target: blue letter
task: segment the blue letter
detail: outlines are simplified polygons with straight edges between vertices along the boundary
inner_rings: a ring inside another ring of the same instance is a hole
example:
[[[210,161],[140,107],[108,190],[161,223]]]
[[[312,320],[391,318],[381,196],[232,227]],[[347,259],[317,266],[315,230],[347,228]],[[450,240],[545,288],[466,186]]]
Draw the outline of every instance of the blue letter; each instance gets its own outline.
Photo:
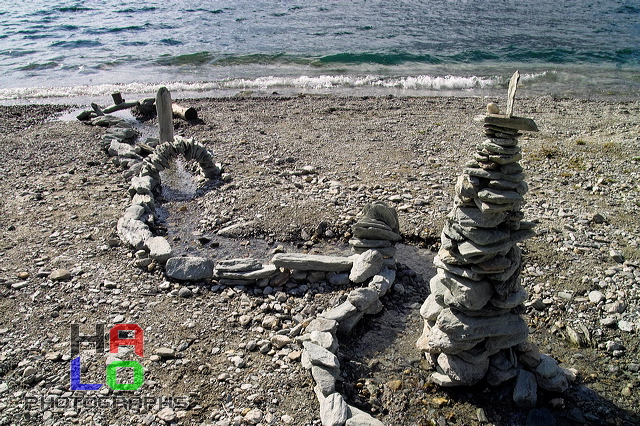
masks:
[[[81,384],[81,371],[80,356],[72,360],[70,369],[71,391],[80,390],[86,391],[90,390],[99,390],[103,384]]]

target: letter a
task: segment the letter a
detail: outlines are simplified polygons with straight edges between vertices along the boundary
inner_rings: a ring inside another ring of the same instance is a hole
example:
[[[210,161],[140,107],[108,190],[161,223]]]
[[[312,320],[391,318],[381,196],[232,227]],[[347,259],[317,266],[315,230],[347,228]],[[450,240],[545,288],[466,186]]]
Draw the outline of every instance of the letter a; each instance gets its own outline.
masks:
[[[95,390],[99,390],[103,384],[81,384],[81,367],[80,358],[79,356],[71,361],[70,374],[71,385],[70,388],[73,391],[79,390],[84,391]]]
[[[118,353],[119,346],[127,346],[134,345],[134,351],[139,357],[143,357],[144,344],[143,341],[143,329],[136,324],[119,324],[110,329],[110,353]],[[126,338],[119,338],[119,331],[134,331],[134,338],[130,339]]]

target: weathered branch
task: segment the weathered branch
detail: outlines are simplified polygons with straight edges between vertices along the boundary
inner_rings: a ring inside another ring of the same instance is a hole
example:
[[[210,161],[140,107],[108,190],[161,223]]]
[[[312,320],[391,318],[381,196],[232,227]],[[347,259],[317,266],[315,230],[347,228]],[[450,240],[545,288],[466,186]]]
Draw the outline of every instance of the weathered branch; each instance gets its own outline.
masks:
[[[110,113],[120,110],[126,109],[138,106],[140,103],[137,101],[133,102],[123,102],[119,104],[108,107],[103,110],[103,112],[107,114]]]
[[[184,107],[180,105],[174,103],[172,106],[173,115],[186,120],[195,120],[198,118],[197,111],[192,107]]]

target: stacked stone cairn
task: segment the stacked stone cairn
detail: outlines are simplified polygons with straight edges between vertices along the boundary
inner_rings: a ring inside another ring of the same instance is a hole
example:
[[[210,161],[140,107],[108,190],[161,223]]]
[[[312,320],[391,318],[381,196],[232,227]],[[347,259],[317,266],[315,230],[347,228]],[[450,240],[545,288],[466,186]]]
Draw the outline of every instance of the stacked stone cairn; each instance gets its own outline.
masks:
[[[528,341],[528,326],[521,316],[527,295],[520,282],[522,255],[517,243],[534,235],[534,223],[523,221],[521,209],[528,188],[519,161],[522,157],[518,141],[521,131],[538,131],[533,120],[497,114],[496,104],[489,104],[487,115],[483,118],[486,137],[456,183],[454,206],[448,216],[441,235],[442,245],[434,261],[438,273],[430,282],[431,293],[419,311],[424,319],[424,332],[416,344],[437,371],[430,375],[436,384],[445,387],[449,386],[472,385],[484,378],[491,385],[495,386],[517,377],[514,398],[519,405],[534,406],[538,386],[547,390],[561,392],[567,389],[569,373],[559,367],[553,358],[540,354],[536,346]]]

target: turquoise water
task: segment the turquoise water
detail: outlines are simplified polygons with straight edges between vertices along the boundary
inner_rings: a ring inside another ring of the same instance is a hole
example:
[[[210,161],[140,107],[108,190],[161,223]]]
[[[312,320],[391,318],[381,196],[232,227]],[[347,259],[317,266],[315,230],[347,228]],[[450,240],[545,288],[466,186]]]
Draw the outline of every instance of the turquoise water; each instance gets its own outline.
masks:
[[[502,92],[515,68],[523,73],[522,84],[529,95],[635,98],[640,94],[640,2],[625,0],[539,0],[528,2],[510,0],[368,1],[203,1],[198,5],[184,1],[11,1],[0,2],[0,100],[99,95],[118,90],[128,93],[153,93],[160,83],[186,95],[221,95],[247,90],[268,93],[274,91],[355,94],[404,94],[489,95]]]

